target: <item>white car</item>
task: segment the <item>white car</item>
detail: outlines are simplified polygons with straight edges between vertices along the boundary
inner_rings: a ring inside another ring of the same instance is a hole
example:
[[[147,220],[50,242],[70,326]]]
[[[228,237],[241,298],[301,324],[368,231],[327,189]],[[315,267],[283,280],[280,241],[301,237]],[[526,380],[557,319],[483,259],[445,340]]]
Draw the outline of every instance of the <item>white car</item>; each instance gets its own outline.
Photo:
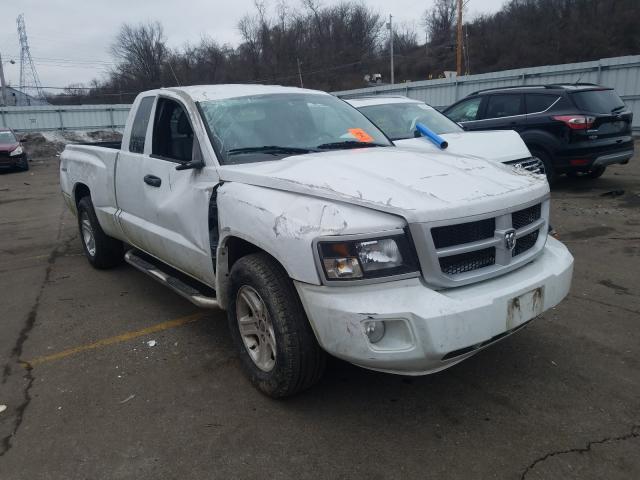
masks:
[[[417,124],[421,123],[448,142],[447,151],[454,154],[473,156],[523,168],[533,173],[544,174],[544,164],[538,159],[533,157],[518,133],[512,130],[465,132],[462,127],[437,110],[423,102],[402,96],[389,96],[380,95],[347,99],[344,100],[359,110],[391,139],[397,147],[430,152],[439,151],[440,147],[419,134]]]
[[[486,160],[437,152],[426,154],[398,149],[362,114],[328,93],[287,87],[248,85],[214,85],[161,89],[141,93],[135,101],[126,124],[121,145],[68,145],[61,156],[60,178],[63,195],[70,209],[77,214],[80,237],[87,260],[96,268],[111,268],[125,260],[200,307],[226,309],[230,330],[243,368],[256,387],[275,398],[290,395],[314,384],[322,374],[326,352],[362,367],[405,375],[422,375],[447,368],[514,332],[562,300],[570,289],[574,259],[563,244],[548,235],[549,185],[538,175],[520,174]]]

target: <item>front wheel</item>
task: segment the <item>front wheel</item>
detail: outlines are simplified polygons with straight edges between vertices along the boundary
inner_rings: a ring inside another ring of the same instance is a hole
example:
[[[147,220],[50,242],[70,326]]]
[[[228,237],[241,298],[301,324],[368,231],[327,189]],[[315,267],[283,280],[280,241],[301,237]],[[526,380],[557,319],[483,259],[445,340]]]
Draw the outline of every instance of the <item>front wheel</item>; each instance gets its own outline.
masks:
[[[118,240],[108,236],[103,231],[97,219],[91,200],[90,196],[84,196],[78,203],[77,207],[79,231],[82,244],[85,255],[94,268],[102,269],[106,269],[114,267],[121,263],[123,259],[123,244]]]
[[[244,370],[254,386],[270,397],[279,398],[295,394],[314,385],[322,376],[325,365],[325,354],[318,344],[292,282],[281,266],[271,257],[262,252],[243,257],[236,262],[231,271],[228,316],[230,330]]]
[[[30,167],[29,166],[28,159],[26,155],[25,155],[17,165],[18,169],[22,171],[28,171]]]

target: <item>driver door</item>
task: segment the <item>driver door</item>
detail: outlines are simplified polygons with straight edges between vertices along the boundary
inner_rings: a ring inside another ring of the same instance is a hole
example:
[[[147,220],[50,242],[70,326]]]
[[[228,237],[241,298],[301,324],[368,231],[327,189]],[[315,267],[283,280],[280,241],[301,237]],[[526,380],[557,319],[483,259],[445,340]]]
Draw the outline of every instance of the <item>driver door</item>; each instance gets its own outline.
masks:
[[[176,166],[195,160],[203,160],[200,144],[194,133],[191,119],[185,107],[176,100],[158,97],[153,121],[151,151],[145,155],[138,166],[135,178],[126,180],[136,182],[138,192],[135,196],[140,205],[130,206],[142,214],[130,235],[134,245],[175,268],[211,285],[215,281],[209,243],[208,211],[212,185],[218,181],[210,178],[212,169],[196,169],[176,170]]]

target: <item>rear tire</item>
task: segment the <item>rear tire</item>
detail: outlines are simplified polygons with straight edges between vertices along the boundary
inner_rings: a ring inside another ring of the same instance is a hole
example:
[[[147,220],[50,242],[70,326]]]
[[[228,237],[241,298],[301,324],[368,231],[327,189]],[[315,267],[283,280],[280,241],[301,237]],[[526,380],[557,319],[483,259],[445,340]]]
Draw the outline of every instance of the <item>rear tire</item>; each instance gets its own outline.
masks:
[[[97,219],[91,200],[90,196],[84,196],[78,203],[78,223],[81,241],[84,253],[91,265],[98,269],[107,269],[112,268],[120,264],[123,259],[123,243],[105,234],[100,225]]]
[[[533,157],[537,157],[543,162],[548,182],[551,186],[557,179],[557,174],[554,167],[552,163],[551,157],[546,151],[534,148],[530,150]]]
[[[230,329],[243,369],[254,386],[270,397],[279,398],[293,395],[314,385],[323,375],[327,356],[319,346],[291,280],[281,266],[271,257],[263,252],[242,257],[234,264],[230,274],[230,300],[227,312]]]

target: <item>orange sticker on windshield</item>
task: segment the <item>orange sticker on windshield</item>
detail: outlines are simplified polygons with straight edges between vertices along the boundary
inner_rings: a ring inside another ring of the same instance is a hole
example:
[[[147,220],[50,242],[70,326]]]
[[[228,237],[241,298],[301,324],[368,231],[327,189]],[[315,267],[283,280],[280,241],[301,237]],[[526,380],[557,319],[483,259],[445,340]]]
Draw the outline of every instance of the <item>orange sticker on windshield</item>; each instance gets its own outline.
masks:
[[[353,128],[348,130],[359,142],[364,142],[368,143],[373,142],[374,139],[367,133],[362,129],[360,128]]]

